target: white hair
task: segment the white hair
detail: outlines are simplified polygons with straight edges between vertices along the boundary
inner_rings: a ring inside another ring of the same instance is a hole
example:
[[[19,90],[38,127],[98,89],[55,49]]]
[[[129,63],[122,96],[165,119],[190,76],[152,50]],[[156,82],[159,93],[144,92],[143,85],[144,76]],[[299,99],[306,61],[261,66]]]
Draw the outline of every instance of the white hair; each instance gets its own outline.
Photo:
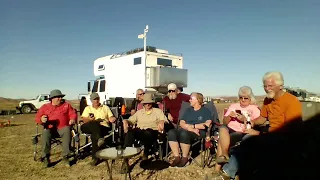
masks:
[[[265,73],[265,76],[264,74],[262,81],[263,79],[263,82],[271,78],[273,78],[274,79],[276,84],[282,86],[284,85],[284,81],[282,73],[277,71],[272,71]]]
[[[239,88],[238,97],[243,96],[241,95],[246,95],[250,98],[251,102],[251,104],[255,104],[256,102],[256,100],[251,88],[248,86],[243,86]]]

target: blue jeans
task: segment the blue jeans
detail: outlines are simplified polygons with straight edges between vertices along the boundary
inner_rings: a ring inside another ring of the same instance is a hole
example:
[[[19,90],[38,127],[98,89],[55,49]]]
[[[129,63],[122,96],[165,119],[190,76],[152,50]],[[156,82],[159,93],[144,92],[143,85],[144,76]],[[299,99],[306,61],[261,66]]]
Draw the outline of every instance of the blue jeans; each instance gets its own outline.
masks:
[[[228,174],[231,178],[235,178],[236,175],[239,169],[239,165],[237,157],[237,153],[241,153],[241,149],[237,148],[235,148],[232,152],[231,156],[228,163],[225,164],[222,169],[223,169],[224,172]],[[248,134],[246,135],[242,138],[242,141],[246,140],[251,137],[253,136]]]

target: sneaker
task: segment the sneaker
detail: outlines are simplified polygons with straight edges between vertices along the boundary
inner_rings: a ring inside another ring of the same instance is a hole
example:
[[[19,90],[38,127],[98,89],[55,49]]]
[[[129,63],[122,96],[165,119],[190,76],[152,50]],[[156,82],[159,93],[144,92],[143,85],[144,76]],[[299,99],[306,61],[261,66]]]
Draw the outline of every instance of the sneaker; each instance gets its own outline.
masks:
[[[100,147],[105,143],[104,138],[99,138],[98,141],[98,147]]]
[[[62,162],[66,165],[64,166],[70,167],[70,161],[68,157],[69,156],[64,156]]]
[[[169,165],[172,167],[174,167],[178,165],[180,161],[181,160],[179,156],[175,156],[177,157],[174,157],[174,161]]]
[[[189,161],[187,157],[182,157],[180,161],[177,165],[177,167],[184,167],[188,162]]]

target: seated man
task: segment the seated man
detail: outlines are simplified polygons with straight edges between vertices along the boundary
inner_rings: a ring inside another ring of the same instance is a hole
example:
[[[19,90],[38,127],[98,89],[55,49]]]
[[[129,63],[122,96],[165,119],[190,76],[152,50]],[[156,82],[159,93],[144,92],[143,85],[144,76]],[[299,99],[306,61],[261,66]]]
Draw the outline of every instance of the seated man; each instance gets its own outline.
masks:
[[[200,137],[204,138],[206,135],[205,129],[211,125],[212,121],[212,115],[211,111],[203,106],[203,95],[200,93],[192,93],[189,100],[191,107],[186,110],[182,116],[179,125],[180,127],[177,129],[171,129],[168,133],[168,139],[170,147],[174,156],[174,160],[171,164],[172,167],[176,166],[180,167],[184,167],[187,163],[189,159],[188,158],[189,151],[193,140]],[[182,152],[182,158],[180,158],[179,147],[179,142]]]
[[[46,167],[49,167],[50,163],[50,158],[51,140],[53,136],[59,136],[62,138],[62,142],[63,152],[62,151],[63,158],[63,162],[68,166],[70,165],[69,161],[71,138],[71,130],[70,126],[74,124],[76,119],[77,119],[77,115],[75,111],[70,104],[66,102],[62,99],[65,95],[61,93],[61,91],[56,89],[50,92],[50,103],[45,104],[41,106],[36,115],[36,122],[44,126],[44,130],[42,134],[43,139],[43,143],[42,147],[43,147],[42,159]]]
[[[182,93],[178,93],[177,87],[176,84],[172,83],[171,82],[168,86],[168,95],[162,99],[166,110],[168,113],[168,120],[174,124],[175,125],[177,124],[179,117],[179,112],[181,108],[181,105],[183,101],[188,102],[190,98],[190,96],[186,94]]]
[[[168,121],[164,114],[160,109],[152,107],[155,102],[152,98],[152,94],[145,94],[142,103],[144,108],[138,111],[132,116],[127,120],[123,121],[125,136],[125,146],[128,147],[133,145],[135,139],[140,140],[144,148],[144,152],[143,159],[146,160],[148,156],[152,146],[158,137],[158,132],[163,133],[164,128],[164,124],[168,122]],[[136,128],[129,131],[128,130],[129,123],[131,125],[136,125]]]
[[[85,108],[81,116],[84,122],[84,123],[81,127],[81,131],[85,133],[91,134],[92,146],[92,160],[91,165],[96,166],[99,162],[95,154],[100,149],[98,148],[104,144],[104,139],[103,137],[108,134],[111,129],[109,123],[114,123],[116,119],[113,115],[109,107],[100,103],[100,98],[98,94],[99,93],[93,93],[90,95],[90,99],[92,103],[92,105]]]
[[[254,120],[260,116],[260,111],[257,105],[255,105],[255,98],[251,88],[247,86],[242,86],[239,90],[238,94],[240,102],[236,103],[230,105],[227,111],[224,116],[223,123],[219,130],[219,137],[217,151],[217,156],[215,170],[219,171],[221,167],[220,164],[226,163],[229,158],[228,154],[230,145],[233,146],[243,138],[247,134],[243,131],[246,129],[245,123],[246,124],[249,117],[250,117],[250,121]]]
[[[267,94],[261,112],[261,116],[251,123],[255,126],[263,124],[268,119],[270,125],[269,132],[276,132],[280,130],[285,132],[290,131],[290,126],[285,126],[288,124],[294,124],[302,122],[302,106],[298,99],[294,96],[289,93],[283,91],[284,80],[282,74],[279,72],[267,72],[263,78],[264,89]],[[238,165],[238,158],[241,157],[245,153],[250,155],[251,150],[246,148],[241,152],[241,144],[239,150],[230,157],[229,163],[223,166],[223,171],[224,175],[234,178],[239,168]],[[249,129],[244,132],[253,135],[258,135],[261,133],[251,129]]]
[[[143,108],[141,102],[143,99],[143,97],[145,93],[142,89],[138,89],[136,92],[136,98],[132,101],[130,114],[133,115],[136,111],[141,109]]]

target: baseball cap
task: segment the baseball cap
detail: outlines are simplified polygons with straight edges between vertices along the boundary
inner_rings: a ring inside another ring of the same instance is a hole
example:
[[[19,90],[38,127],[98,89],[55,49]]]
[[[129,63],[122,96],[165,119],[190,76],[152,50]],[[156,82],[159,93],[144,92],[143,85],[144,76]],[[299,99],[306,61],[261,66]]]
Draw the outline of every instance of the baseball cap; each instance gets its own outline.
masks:
[[[95,92],[90,95],[90,99],[93,100],[97,98],[100,98],[98,93]]]
[[[177,88],[176,84],[172,83],[171,82],[168,86],[168,90],[176,90]]]

